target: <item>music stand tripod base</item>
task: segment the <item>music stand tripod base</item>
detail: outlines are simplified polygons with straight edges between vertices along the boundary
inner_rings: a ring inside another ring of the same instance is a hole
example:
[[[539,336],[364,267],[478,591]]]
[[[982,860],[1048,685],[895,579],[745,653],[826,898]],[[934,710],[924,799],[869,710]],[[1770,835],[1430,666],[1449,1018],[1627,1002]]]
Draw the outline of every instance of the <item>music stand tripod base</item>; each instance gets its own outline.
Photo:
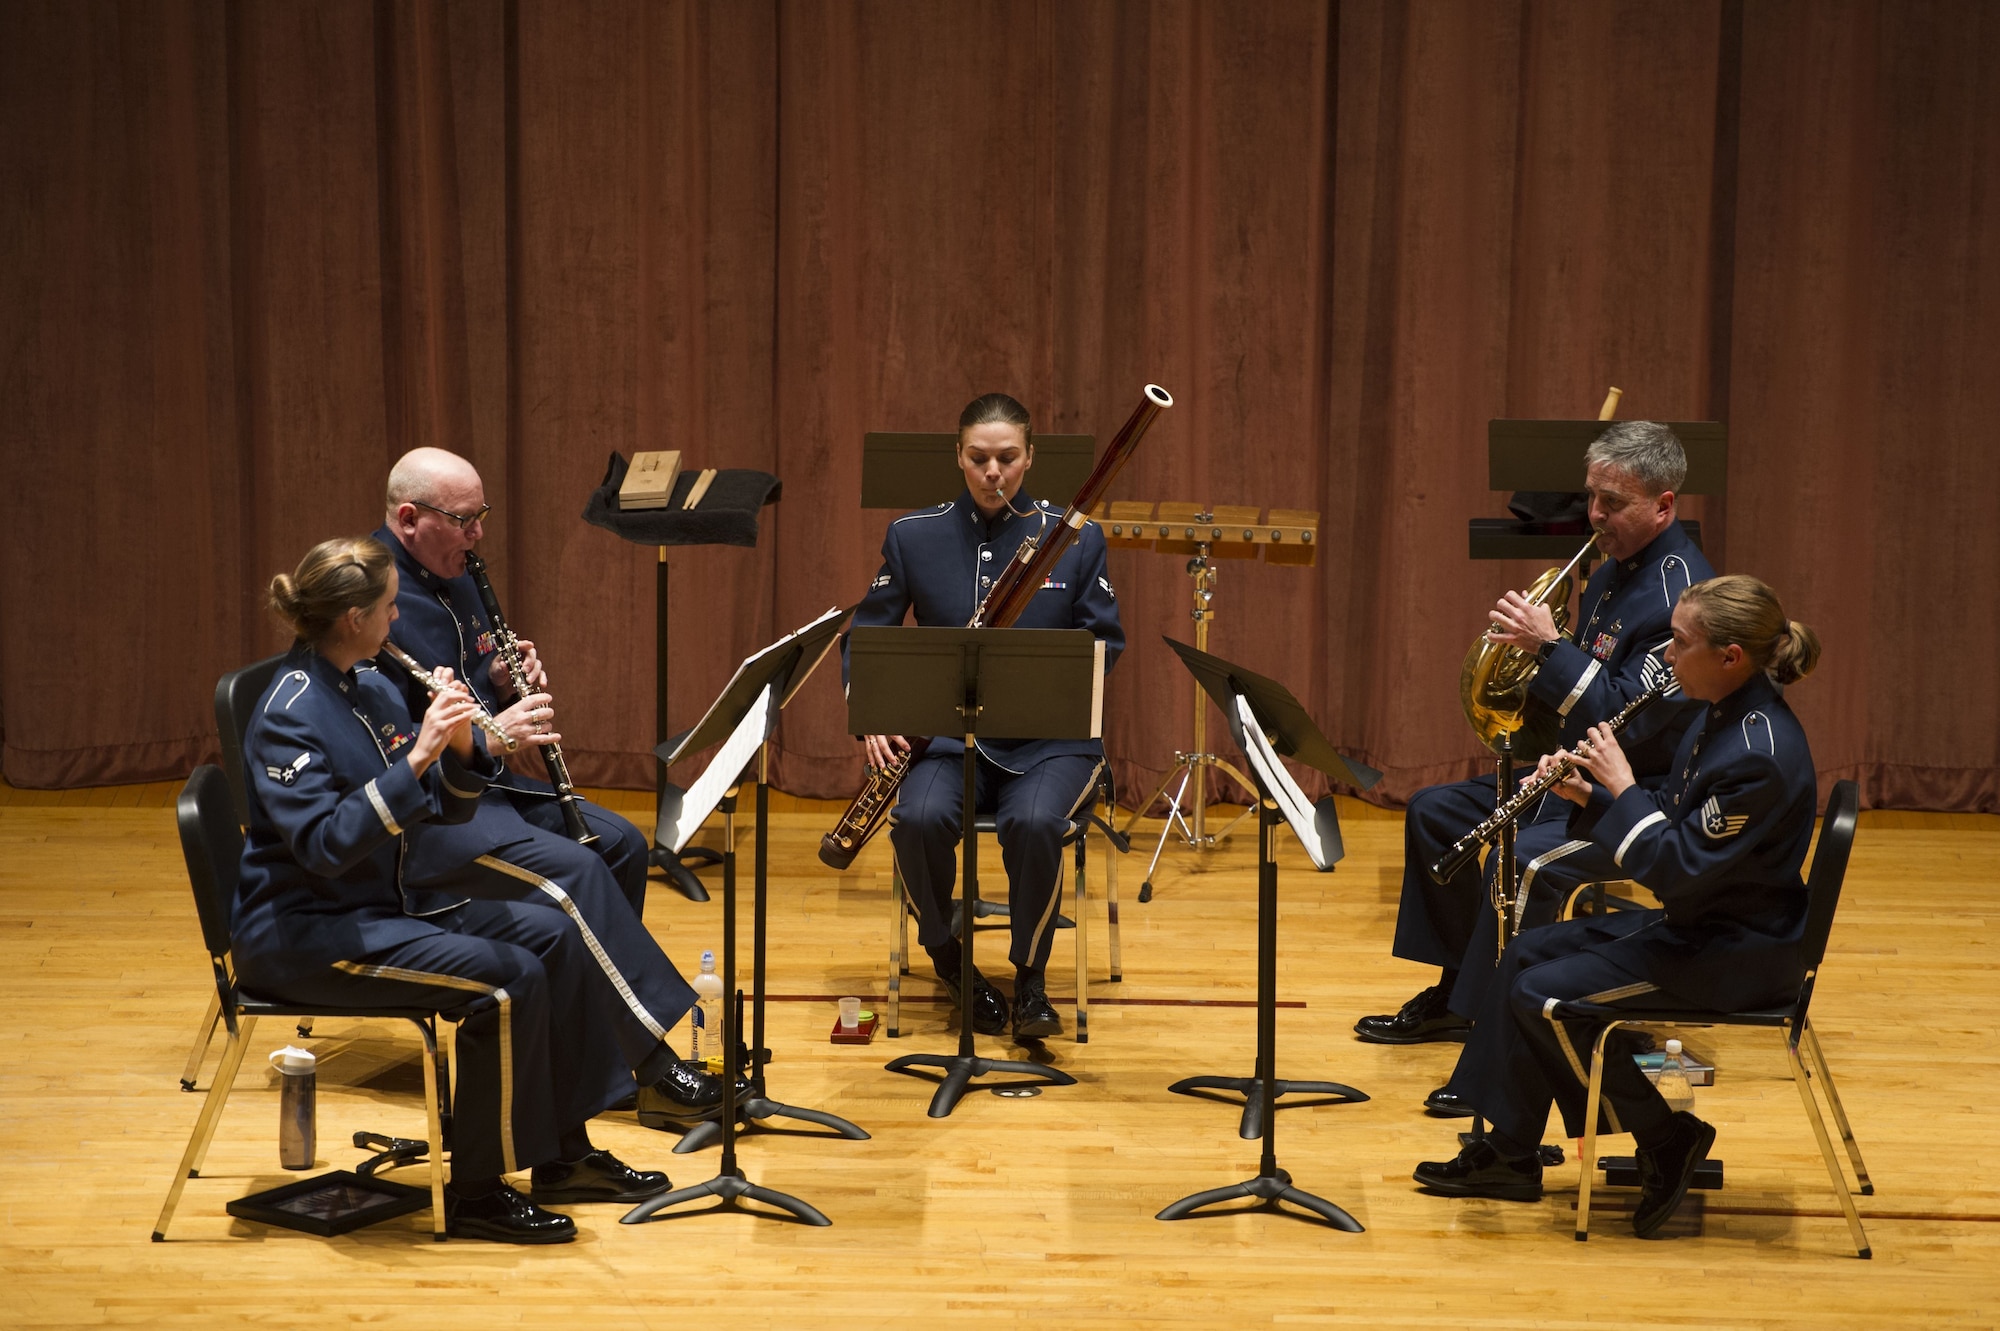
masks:
[[[791,1195],[750,1183],[739,1173],[723,1174],[704,1182],[664,1193],[639,1204],[620,1219],[621,1224],[643,1223],[659,1210],[708,1197],[720,1198],[721,1204],[716,1210],[736,1208],[742,1199],[759,1202],[790,1214],[802,1223],[823,1227],[832,1225],[830,1219],[808,1203]]]
[[[670,885],[686,899],[698,903],[710,900],[710,893],[686,862],[692,860],[710,864],[720,864],[721,853],[705,847],[691,847],[678,856],[668,847],[656,846],[649,852],[648,863],[664,872]]]
[[[1255,1140],[1263,1135],[1263,1097],[1261,1080],[1255,1077],[1231,1077],[1199,1075],[1184,1078],[1171,1084],[1168,1092],[1206,1099],[1220,1098],[1206,1093],[1220,1091],[1236,1092],[1244,1097],[1238,1135],[1245,1140]],[[1290,1081],[1279,1078],[1274,1085],[1272,1100],[1289,1094],[1322,1097],[1311,1102],[1297,1102],[1291,1105],[1273,1104],[1276,1109],[1305,1107],[1326,1103],[1361,1103],[1371,1099],[1367,1094],[1345,1084],[1316,1081]]]
[[[1353,1233],[1364,1232],[1364,1227],[1340,1206],[1294,1186],[1288,1172],[1278,1169],[1269,1174],[1261,1174],[1243,1182],[1207,1190],[1179,1200],[1157,1213],[1156,1220],[1169,1221],[1185,1219],[1206,1208],[1231,1201],[1256,1199],[1261,1209],[1278,1209],[1279,1202],[1289,1202],[1315,1214],[1336,1228]]]
[[[845,1118],[825,1111],[789,1105],[772,1100],[761,1094],[753,1094],[739,1105],[739,1134],[758,1129],[781,1131],[767,1126],[763,1121],[775,1118],[787,1118],[828,1128],[835,1134],[851,1140],[870,1140],[871,1134]],[[722,1134],[719,1122],[711,1120],[694,1124],[673,1148],[673,1154],[688,1154],[699,1150],[719,1140]]]

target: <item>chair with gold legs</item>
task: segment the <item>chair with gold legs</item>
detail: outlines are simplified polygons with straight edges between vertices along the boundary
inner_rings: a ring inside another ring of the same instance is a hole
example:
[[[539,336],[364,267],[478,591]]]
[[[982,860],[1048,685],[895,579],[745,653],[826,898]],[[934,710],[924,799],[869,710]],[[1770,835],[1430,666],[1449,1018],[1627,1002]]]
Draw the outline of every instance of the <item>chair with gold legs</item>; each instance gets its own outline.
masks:
[[[179,798],[176,818],[214,981],[216,1010],[228,1033],[222,1057],[151,1237],[163,1241],[189,1178],[198,1177],[259,1016],[306,1019],[316,1015],[375,1020],[407,1020],[417,1027],[423,1041],[427,1136],[420,1144],[358,1133],[355,1145],[387,1141],[392,1149],[375,1156],[356,1171],[365,1175],[391,1163],[413,1163],[418,1149],[428,1154],[434,1240],[445,1239],[444,1160],[449,1122],[449,1078],[438,1043],[438,1014],[433,1010],[399,1007],[307,1007],[261,1000],[238,989],[229,955],[231,912],[237,889],[244,838],[224,773],[212,764],[196,768]]]
[[[1849,779],[1836,784],[1830,796],[1808,882],[1808,910],[1803,945],[1807,966],[1795,1001],[1776,1008],[1726,1013],[1650,1010],[1572,1002],[1554,1005],[1551,1020],[1585,1020],[1602,1023],[1595,1040],[1586,1105],[1599,1104],[1607,1040],[1617,1028],[1633,1025],[1769,1027],[1784,1032],[1786,1058],[1860,1258],[1872,1256],[1853,1195],[1872,1195],[1873,1187],[1818,1038],[1809,1021],[1809,1008],[1829,938],[1858,819],[1858,787]],[[1593,1177],[1596,1165],[1598,1115],[1589,1113],[1582,1148],[1575,1237],[1587,1240]],[[1812,1086],[1815,1076],[1839,1131],[1857,1182],[1849,1188]]]

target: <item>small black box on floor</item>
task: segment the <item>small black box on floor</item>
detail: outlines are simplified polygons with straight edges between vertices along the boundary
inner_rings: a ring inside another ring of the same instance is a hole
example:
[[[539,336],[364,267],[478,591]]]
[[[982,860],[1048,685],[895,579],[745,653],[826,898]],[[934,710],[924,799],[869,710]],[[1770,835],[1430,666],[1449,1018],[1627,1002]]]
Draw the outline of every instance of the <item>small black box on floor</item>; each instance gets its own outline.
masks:
[[[228,1202],[225,1209],[231,1216],[330,1237],[427,1208],[432,1198],[429,1190],[340,1170],[302,1180]]]
[[[1634,1156],[1599,1157],[1598,1165],[1605,1175],[1604,1182],[1606,1186],[1636,1188],[1641,1186]],[[1724,1168],[1722,1160],[1709,1158],[1697,1166],[1690,1186],[1694,1189],[1719,1190],[1723,1187]]]

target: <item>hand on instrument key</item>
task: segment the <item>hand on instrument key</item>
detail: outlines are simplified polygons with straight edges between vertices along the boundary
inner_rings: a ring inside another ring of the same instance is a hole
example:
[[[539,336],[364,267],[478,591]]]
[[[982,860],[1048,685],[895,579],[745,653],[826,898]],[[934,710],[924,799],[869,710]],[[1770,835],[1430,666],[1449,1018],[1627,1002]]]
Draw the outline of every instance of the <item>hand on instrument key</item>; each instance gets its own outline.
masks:
[[[1532,653],[1544,643],[1559,639],[1560,635],[1555,626],[1551,610],[1545,605],[1536,605],[1518,591],[1508,591],[1489,614],[1490,626],[1486,635],[1489,640],[1505,643]]]
[[[898,735],[868,735],[860,738],[864,746],[868,769],[872,772],[888,767],[900,755],[908,752],[911,746],[905,737]]]
[[[511,737],[521,744],[549,745],[560,743],[562,736],[553,730],[553,712],[551,696],[544,692],[535,692],[521,699],[498,715],[495,720]]]
[[[1578,769],[1572,767],[1568,774],[1550,789],[1556,795],[1581,807],[1587,804],[1592,787],[1579,773]],[[1548,754],[1541,758],[1534,773],[1522,780],[1524,784],[1545,776],[1560,760],[1560,754]]]
[[[516,638],[515,643],[520,656],[524,672],[532,689],[545,690],[548,682],[533,641]],[[513,691],[513,682],[504,654],[496,652],[489,664],[490,677],[494,688],[502,697]]]
[[[1605,788],[1611,798],[1616,799],[1636,782],[1629,763],[1617,741],[1615,732],[1609,725],[1599,724],[1591,727],[1584,739],[1580,740],[1572,751],[1577,763]]]

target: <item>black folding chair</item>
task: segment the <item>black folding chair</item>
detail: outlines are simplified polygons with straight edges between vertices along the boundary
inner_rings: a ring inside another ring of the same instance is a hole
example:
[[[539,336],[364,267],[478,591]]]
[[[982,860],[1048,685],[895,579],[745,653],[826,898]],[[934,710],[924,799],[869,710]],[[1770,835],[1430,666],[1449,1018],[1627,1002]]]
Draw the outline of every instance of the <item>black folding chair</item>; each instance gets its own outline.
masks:
[[[1854,1192],[1872,1196],[1873,1187],[1808,1012],[1838,903],[1858,819],[1858,788],[1853,780],[1842,780],[1831,791],[1808,881],[1808,914],[1803,942],[1807,967],[1795,1001],[1780,1007],[1727,1013],[1608,1006],[1578,1002],[1557,1004],[1550,1019],[1585,1020],[1603,1023],[1595,1041],[1586,1105],[1600,1104],[1606,1043],[1612,1032],[1626,1025],[1721,1026],[1766,1027],[1784,1031],[1786,1057],[1859,1255],[1866,1260],[1872,1254],[1853,1199]],[[1597,1146],[1597,1113],[1590,1113],[1581,1151],[1581,1177],[1576,1212],[1576,1239],[1586,1241]],[[1810,1082],[1816,1073],[1857,1178],[1854,1190],[1847,1184]]]
[[[253,711],[284,658],[280,653],[224,675],[218,682],[214,695],[213,706],[226,776],[238,825],[247,829],[250,816],[242,746]],[[183,1091],[196,1091],[199,1070],[222,1017],[218,1003],[212,998],[193,1044],[180,1081]],[[301,1037],[311,1034],[309,1024],[300,1027]]]
[[[230,956],[232,910],[237,893],[244,839],[227,780],[220,768],[205,764],[194,771],[177,802],[177,819],[186,863],[215,985],[215,1004],[228,1033],[221,1061],[151,1237],[162,1242],[189,1178],[198,1176],[259,1016],[299,1019],[317,1015],[412,1022],[422,1036],[428,1135],[422,1143],[356,1133],[355,1146],[386,1143],[391,1148],[367,1161],[357,1172],[369,1174],[390,1163],[411,1163],[423,1152],[429,1157],[434,1239],[444,1240],[446,1218],[443,1197],[449,1082],[438,1045],[436,1010],[410,1007],[306,1006],[266,1000],[243,992],[237,984]]]

